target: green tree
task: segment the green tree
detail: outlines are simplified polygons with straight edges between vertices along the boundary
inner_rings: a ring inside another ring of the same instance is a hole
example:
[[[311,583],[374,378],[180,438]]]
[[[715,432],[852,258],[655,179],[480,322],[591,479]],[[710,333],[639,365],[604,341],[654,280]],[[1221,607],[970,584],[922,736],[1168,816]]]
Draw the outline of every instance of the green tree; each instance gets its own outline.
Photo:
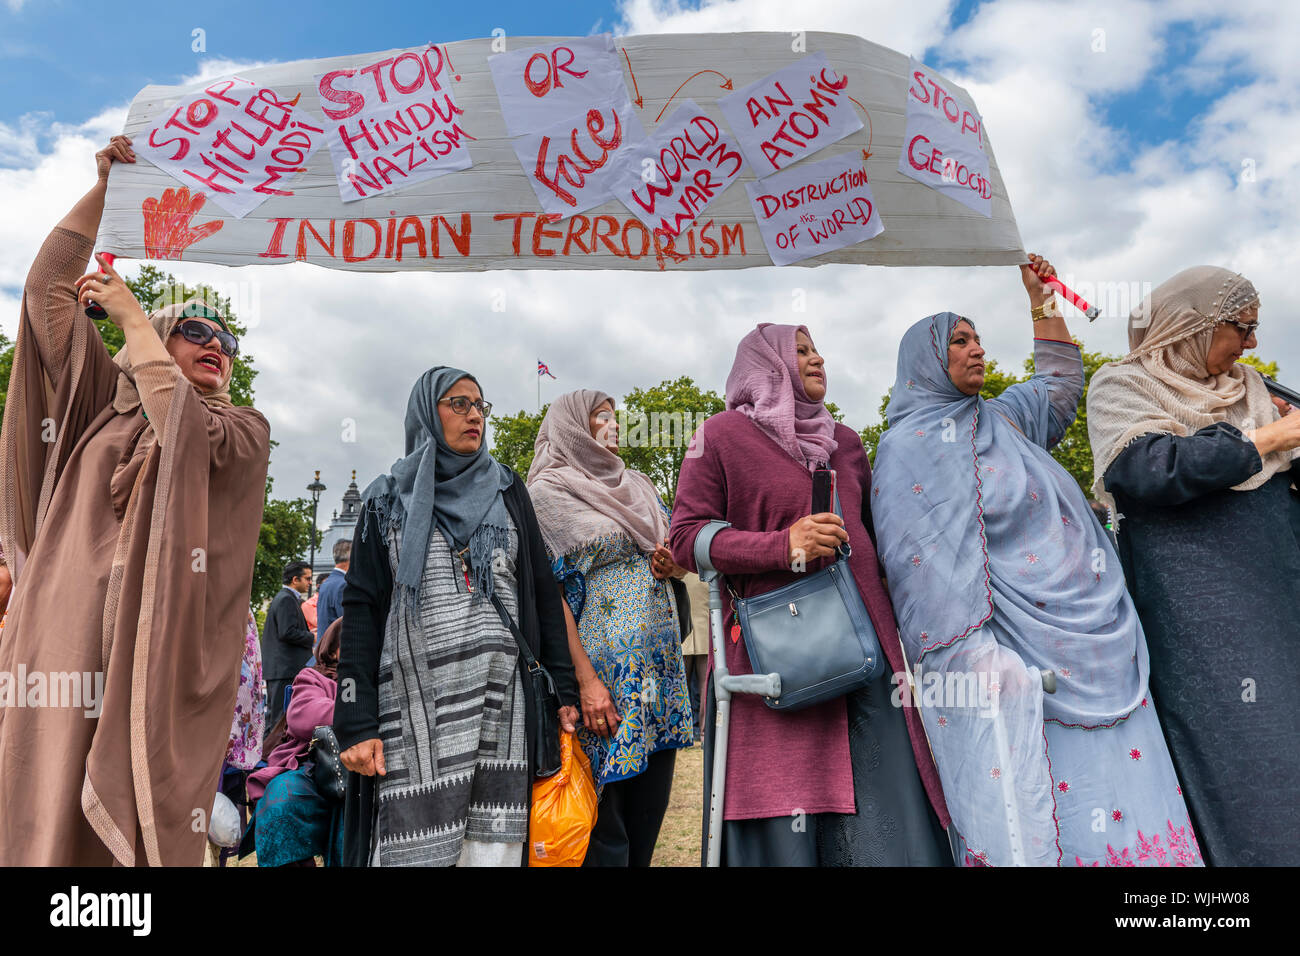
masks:
[[[678,478],[687,447],[695,431],[705,419],[725,409],[724,399],[713,391],[702,391],[690,377],[683,376],[675,380],[666,380],[650,388],[636,388],[626,395],[619,410],[621,456],[628,467],[648,475],[670,508],[674,500]]]
[[[495,460],[508,466],[525,478],[533,461],[535,440],[544,416],[550,403],[534,414],[523,410],[513,415],[494,415],[490,423],[494,442],[489,452]]]
[[[1280,370],[1277,361],[1266,362],[1254,355],[1249,354],[1245,354],[1237,361],[1241,364],[1249,365],[1259,371],[1262,375],[1276,380],[1280,374]]]
[[[264,510],[255,559],[252,592],[252,603],[256,608],[272,597],[282,586],[283,568],[292,561],[305,560],[312,546],[312,504],[310,499],[302,497],[291,500],[278,500],[271,497],[273,478],[267,477],[264,496]],[[322,534],[315,530],[315,544],[319,546]]]

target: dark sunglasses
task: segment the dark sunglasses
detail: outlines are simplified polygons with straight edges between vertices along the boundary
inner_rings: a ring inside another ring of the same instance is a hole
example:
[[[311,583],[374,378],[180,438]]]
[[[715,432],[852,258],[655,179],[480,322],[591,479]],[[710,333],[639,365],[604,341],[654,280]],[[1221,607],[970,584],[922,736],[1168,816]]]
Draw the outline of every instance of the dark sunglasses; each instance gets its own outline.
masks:
[[[238,354],[238,340],[233,334],[216,328],[206,323],[192,319],[179,322],[171,334],[182,334],[187,341],[200,346],[208,344],[214,336],[218,339],[220,350],[233,360]]]

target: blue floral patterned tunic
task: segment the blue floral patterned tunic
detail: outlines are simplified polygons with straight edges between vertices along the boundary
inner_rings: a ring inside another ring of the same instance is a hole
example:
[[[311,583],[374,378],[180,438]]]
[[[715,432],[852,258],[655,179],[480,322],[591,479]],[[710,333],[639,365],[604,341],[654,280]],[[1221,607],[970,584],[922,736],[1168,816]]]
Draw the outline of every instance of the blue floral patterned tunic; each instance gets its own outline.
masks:
[[[618,531],[601,536],[559,558],[551,554],[552,567],[578,625],[581,643],[598,677],[606,686],[622,721],[612,742],[579,726],[578,738],[591,763],[596,786],[634,777],[645,770],[649,757],[659,750],[692,746],[692,718],[680,646],[680,633],[670,584],[653,578],[648,558],[624,532]]]

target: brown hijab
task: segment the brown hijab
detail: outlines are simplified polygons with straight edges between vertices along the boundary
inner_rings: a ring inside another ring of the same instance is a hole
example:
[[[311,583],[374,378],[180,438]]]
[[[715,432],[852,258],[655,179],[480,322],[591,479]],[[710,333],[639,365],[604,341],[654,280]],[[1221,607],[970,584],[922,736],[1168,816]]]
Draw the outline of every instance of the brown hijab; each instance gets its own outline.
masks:
[[[229,330],[223,317],[200,299],[192,299],[185,302],[172,304],[150,314],[149,321],[165,345],[176,327],[183,318],[183,314],[187,307],[194,305],[204,306],[216,319],[223,329]],[[131,413],[140,403],[139,395],[132,377],[134,367],[128,353],[128,348],[124,345],[113,358],[114,363],[125,372],[119,377],[113,407],[119,414]],[[204,392],[194,387],[208,407],[232,407],[229,391],[229,386],[233,372],[233,361],[228,364],[226,376],[220,387],[210,392]]]

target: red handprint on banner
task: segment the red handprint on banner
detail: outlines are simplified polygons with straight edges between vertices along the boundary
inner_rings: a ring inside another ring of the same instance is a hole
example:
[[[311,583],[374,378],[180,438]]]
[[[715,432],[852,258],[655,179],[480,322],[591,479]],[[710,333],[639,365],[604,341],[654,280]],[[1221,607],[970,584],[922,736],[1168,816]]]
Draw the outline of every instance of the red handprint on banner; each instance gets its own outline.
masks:
[[[144,219],[144,240],[147,257],[158,259],[181,259],[186,248],[220,230],[225,224],[219,219],[194,228],[189,227],[191,220],[207,202],[203,192],[191,195],[187,187],[164,190],[161,199],[150,197],[144,200],[141,207]]]

